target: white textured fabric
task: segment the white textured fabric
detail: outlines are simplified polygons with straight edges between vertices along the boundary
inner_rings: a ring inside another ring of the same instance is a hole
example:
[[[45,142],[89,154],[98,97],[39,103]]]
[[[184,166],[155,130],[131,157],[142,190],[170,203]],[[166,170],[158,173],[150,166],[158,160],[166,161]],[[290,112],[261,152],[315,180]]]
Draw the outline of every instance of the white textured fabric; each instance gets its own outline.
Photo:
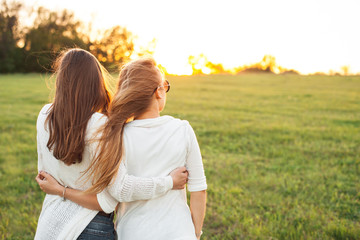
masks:
[[[82,174],[88,167],[95,154],[97,143],[88,141],[93,137],[95,132],[106,122],[107,118],[103,115],[99,113],[94,113],[88,123],[85,139],[86,143],[83,155],[83,159],[81,163],[75,164],[68,166],[54,157],[51,151],[46,146],[49,138],[49,134],[47,128],[45,128],[45,122],[51,104],[47,104],[42,109],[39,114],[37,121],[38,171],[42,170],[47,172],[53,176],[60,184],[69,186],[71,188],[84,190],[90,187],[90,182],[84,183],[79,179]],[[46,195],[43,204],[41,213],[39,217],[35,238],[47,240],[54,239],[76,239],[98,212],[80,206],[77,204],[68,200],[63,201],[61,197],[53,195]],[[138,178],[127,175],[126,168],[119,168],[119,182],[116,191],[122,196],[121,199],[128,201],[142,199],[148,199],[163,194],[172,188],[172,177],[161,175],[161,178]],[[101,194],[103,200],[107,205],[106,212],[112,212],[117,203],[106,190]],[[133,189],[140,185],[139,189]]]
[[[121,162],[115,181],[105,190],[97,195],[97,197],[99,204],[103,210],[108,213],[114,211],[116,205],[120,202],[129,202],[139,200],[146,200],[154,198],[164,194],[168,191],[173,188],[173,182],[171,176],[167,176],[154,178],[147,178],[135,177],[127,174],[127,170],[123,162]],[[117,197],[113,199],[112,195]]]
[[[140,120],[136,120],[127,124],[124,131],[124,144],[125,152],[123,161],[129,174],[140,177],[167,176],[175,167],[185,166],[189,172],[188,191],[199,191],[207,189],[207,187],[200,150],[193,130],[187,121],[176,119],[170,116],[163,116],[157,118]],[[129,240],[151,240],[155,239],[160,240],[165,240],[196,239],[190,211],[186,199],[186,189],[182,190],[172,190],[163,195],[151,200],[143,201],[136,201],[128,203],[121,203],[118,211],[117,228],[118,238]],[[108,188],[110,194],[121,202],[121,194],[118,193],[117,180],[114,185]]]

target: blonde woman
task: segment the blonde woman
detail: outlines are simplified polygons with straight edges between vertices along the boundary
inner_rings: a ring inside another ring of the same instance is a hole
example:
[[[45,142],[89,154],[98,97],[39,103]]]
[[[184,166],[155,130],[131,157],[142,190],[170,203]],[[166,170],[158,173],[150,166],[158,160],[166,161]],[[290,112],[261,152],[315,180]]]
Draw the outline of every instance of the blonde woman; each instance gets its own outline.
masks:
[[[58,192],[48,192],[44,200],[36,231],[35,239],[115,239],[116,235],[114,229],[112,212],[115,207],[116,202],[103,212],[98,202],[96,195],[81,195],[83,202],[78,195],[74,194],[73,197],[81,202],[81,206],[71,201],[64,201],[68,194],[72,193],[73,188],[85,190],[91,187],[91,182],[83,183],[80,179],[85,170],[88,169],[96,152],[96,142],[91,139],[106,122],[111,96],[106,86],[104,70],[100,64],[92,54],[82,49],[69,49],[61,54],[55,64],[56,78],[56,92],[54,102],[46,105],[40,111],[37,122],[38,171],[45,171],[54,176],[57,181],[66,186]],[[184,188],[186,179],[180,171],[173,172],[171,177],[163,174],[157,178],[142,178],[130,176],[126,172],[126,168],[117,166],[117,184],[113,191],[118,193],[117,200],[122,201],[145,200],[160,196],[172,188]],[[36,179],[40,183],[47,183],[50,178],[39,174]],[[102,189],[101,197],[109,194],[106,189]],[[104,168],[109,166],[106,162],[102,162]]]
[[[116,193],[117,180],[115,179],[116,171],[123,163],[126,167],[129,174],[140,177],[164,176],[173,168],[185,166],[189,173],[187,190],[190,191],[190,210],[187,204],[186,191],[182,190],[170,191],[159,197],[145,201],[135,201],[127,203],[121,203],[118,211],[117,228],[118,238],[128,240],[143,239],[156,240],[183,239],[200,239],[205,212],[207,186],[200,151],[195,134],[188,122],[168,116],[160,116],[160,112],[164,109],[166,101],[166,94],[170,88],[168,81],[164,79],[154,60],[147,58],[133,61],[126,65],[120,73],[118,89],[110,106],[108,120],[102,130],[103,134],[99,142],[100,149],[98,155],[89,168],[88,173],[92,178],[92,185],[86,192],[98,193],[107,188],[112,197],[120,201]],[[111,209],[114,203],[104,194],[98,194],[99,203],[103,209]],[[44,191],[50,191],[64,188],[55,181],[51,180],[42,186]],[[51,176],[45,175],[49,180]]]

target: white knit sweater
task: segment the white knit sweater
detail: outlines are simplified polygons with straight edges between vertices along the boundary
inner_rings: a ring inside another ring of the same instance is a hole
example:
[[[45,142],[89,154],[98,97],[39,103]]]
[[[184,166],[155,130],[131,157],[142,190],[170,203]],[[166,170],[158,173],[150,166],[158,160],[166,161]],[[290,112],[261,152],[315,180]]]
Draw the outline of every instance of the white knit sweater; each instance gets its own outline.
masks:
[[[133,121],[127,124],[124,130],[124,157],[122,162],[125,164],[129,174],[136,176],[143,177],[166,176],[172,169],[185,165],[189,173],[188,183],[187,187],[190,192],[201,191],[207,189],[206,179],[199,147],[194,131],[187,121],[176,119],[170,116],[163,116],[158,118],[138,120]],[[118,239],[131,240],[196,240],[194,227],[186,198],[186,189],[181,190],[172,190],[161,196],[145,201],[141,200],[128,203],[121,203],[118,213],[117,226]],[[116,180],[114,185],[108,187],[109,193],[121,202],[118,191],[119,180]],[[109,199],[100,193],[98,196],[99,203],[103,209],[114,207],[102,199]]]
[[[99,113],[94,113],[88,123],[85,137],[86,145],[83,154],[82,162],[68,166],[54,157],[52,153],[46,146],[49,138],[49,133],[45,123],[51,104],[47,104],[42,109],[39,114],[37,121],[37,137],[38,159],[38,171],[42,170],[47,172],[53,176],[60,184],[69,186],[71,188],[84,190],[90,187],[89,182],[85,183],[79,179],[85,169],[86,170],[94,156],[97,145],[96,142],[90,142],[89,140],[94,137],[96,130],[105,123],[106,117]],[[41,213],[39,217],[35,238],[47,240],[54,239],[76,239],[94,217],[97,213],[97,211],[90,210],[68,200],[63,201],[61,197],[47,194],[44,200]],[[172,179],[169,175],[157,178],[139,178],[127,175],[127,171],[123,163],[119,169],[117,180],[116,190],[120,201],[128,201],[144,199],[148,199],[162,195],[172,188]],[[113,211],[117,202],[109,194],[106,190],[101,193],[102,201],[112,206],[103,210],[109,213]]]

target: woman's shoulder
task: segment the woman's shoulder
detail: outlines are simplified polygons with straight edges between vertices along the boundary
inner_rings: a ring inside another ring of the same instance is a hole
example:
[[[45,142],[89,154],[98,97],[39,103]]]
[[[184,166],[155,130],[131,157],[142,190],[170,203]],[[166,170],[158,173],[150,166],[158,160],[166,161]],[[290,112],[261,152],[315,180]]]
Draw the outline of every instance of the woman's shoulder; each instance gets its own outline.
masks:
[[[173,126],[185,128],[185,129],[192,128],[188,120],[186,120],[170,116],[168,116],[169,118],[169,123]]]
[[[188,120],[187,120],[176,118],[173,117],[173,118],[172,122],[180,127],[182,127],[184,130],[186,134],[186,135],[191,136],[193,136],[195,133],[193,128]]]
[[[108,119],[107,116],[101,113],[95,112],[97,113],[93,113],[93,114],[89,120],[87,126],[86,135],[86,139],[89,139],[96,138],[97,134],[99,134],[98,130],[99,130],[103,127],[107,120]]]
[[[180,131],[185,135],[183,135],[189,144],[191,144],[192,140],[196,136],[194,130],[188,120],[181,119],[177,118],[173,118],[170,122],[171,124],[171,128],[176,129],[176,131]]]
[[[167,115],[163,116],[165,117],[169,117],[168,118],[173,124],[184,125],[190,125],[189,121],[184,119],[182,119],[175,117]]]
[[[50,109],[52,105],[52,103],[47,103],[49,104],[45,104],[41,109],[39,113],[39,116],[48,115]]]
[[[95,112],[91,117],[92,120],[95,121],[105,121],[107,120],[107,116],[101,113],[97,112]]]
[[[49,111],[52,105],[52,103],[51,103],[44,105],[41,109],[38,116],[37,120],[37,124],[41,123],[39,122],[44,122],[47,117],[49,113]]]
[[[108,118],[107,117],[107,116],[101,113],[95,112],[91,117],[88,122],[88,128],[98,128],[103,125],[104,125]]]
[[[48,116],[52,106],[52,103],[48,103],[43,106],[40,111],[36,122],[36,128],[38,133],[41,134],[45,133],[47,130],[46,126],[45,125],[46,120]]]

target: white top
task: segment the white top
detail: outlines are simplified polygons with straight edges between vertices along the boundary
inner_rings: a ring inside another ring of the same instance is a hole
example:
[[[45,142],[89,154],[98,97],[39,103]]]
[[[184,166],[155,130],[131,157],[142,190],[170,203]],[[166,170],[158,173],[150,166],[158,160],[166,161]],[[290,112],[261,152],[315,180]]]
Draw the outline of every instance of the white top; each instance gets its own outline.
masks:
[[[123,161],[126,165],[129,174],[142,177],[164,176],[168,175],[171,170],[177,167],[185,166],[189,172],[188,187],[189,192],[205,190],[207,187],[200,150],[198,145],[194,131],[187,121],[176,119],[170,116],[163,116],[157,118],[140,120],[136,120],[126,124],[124,132],[124,149],[125,149]],[[196,239],[194,226],[192,220],[186,197],[186,189],[182,190],[172,190],[157,198],[145,201],[136,201],[129,203],[121,203],[118,213],[117,226],[118,239],[135,240],[143,240],[150,239],[165,240]],[[116,181],[114,186],[108,188],[111,195],[115,197],[114,192],[116,188]],[[102,199],[100,194],[97,199]]]
[[[47,104],[42,109],[39,114],[37,121],[37,139],[38,161],[38,171],[42,170],[47,172],[53,176],[59,183],[77,189],[84,190],[90,187],[90,182],[85,183],[79,179],[83,171],[87,169],[95,154],[95,151],[97,146],[95,142],[89,142],[99,127],[103,125],[107,119],[103,114],[98,113],[94,113],[88,122],[85,139],[86,144],[83,154],[82,162],[68,166],[54,157],[52,153],[46,146],[49,138],[49,133],[44,124],[51,104]],[[63,201],[61,196],[47,194],[44,200],[41,213],[38,222],[35,239],[76,239],[95,216],[97,211],[87,209],[69,200]],[[116,187],[117,197],[122,201],[127,201],[143,199],[149,199],[163,194],[172,188],[172,178],[169,176],[157,178],[139,178],[127,175],[125,166],[122,164],[119,169],[117,179],[119,182]],[[112,208],[103,209],[108,213],[114,210],[114,200],[109,197],[107,190],[100,193],[103,201],[112,204]]]

